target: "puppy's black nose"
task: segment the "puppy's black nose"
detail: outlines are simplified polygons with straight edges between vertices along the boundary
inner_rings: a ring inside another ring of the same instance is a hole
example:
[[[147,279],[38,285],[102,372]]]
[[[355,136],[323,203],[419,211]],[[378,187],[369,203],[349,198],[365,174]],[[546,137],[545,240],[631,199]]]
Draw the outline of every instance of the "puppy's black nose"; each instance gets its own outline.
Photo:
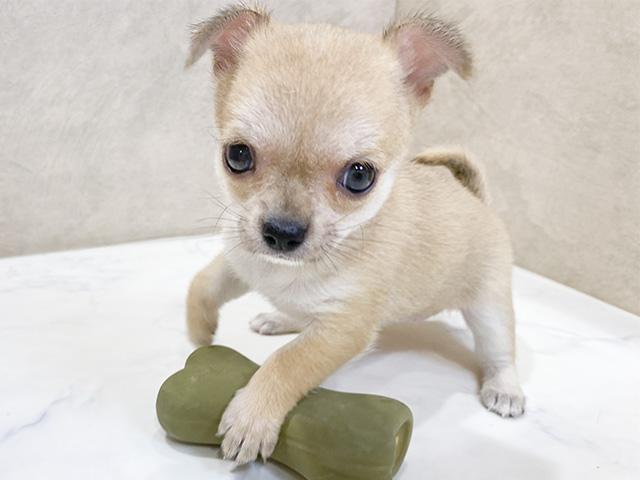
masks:
[[[277,251],[288,252],[292,251],[299,247],[303,242],[306,235],[307,227],[293,221],[278,219],[272,219],[263,223],[262,233],[265,243],[271,248]]]

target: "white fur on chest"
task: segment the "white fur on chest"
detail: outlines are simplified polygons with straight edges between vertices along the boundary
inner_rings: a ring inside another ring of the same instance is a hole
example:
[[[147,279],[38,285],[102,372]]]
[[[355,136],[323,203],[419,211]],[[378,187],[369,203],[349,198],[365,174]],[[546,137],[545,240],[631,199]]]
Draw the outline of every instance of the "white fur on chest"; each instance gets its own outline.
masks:
[[[232,269],[241,280],[248,284],[251,290],[256,291],[267,297],[275,306],[289,313],[316,314],[329,311],[353,290],[351,282],[335,272],[319,269],[314,266],[278,264],[261,258],[255,255],[248,255],[241,252],[232,252],[225,257]]]

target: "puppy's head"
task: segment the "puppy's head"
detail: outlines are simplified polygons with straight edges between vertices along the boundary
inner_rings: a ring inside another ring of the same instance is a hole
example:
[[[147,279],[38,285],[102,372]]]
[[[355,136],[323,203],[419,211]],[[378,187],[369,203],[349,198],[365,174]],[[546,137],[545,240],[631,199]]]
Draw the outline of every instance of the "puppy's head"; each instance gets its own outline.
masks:
[[[302,263],[320,260],[360,226],[372,220],[389,196],[399,164],[406,155],[415,114],[428,101],[435,78],[450,68],[465,78],[471,74],[471,59],[465,44],[455,29],[447,24],[427,17],[415,16],[395,22],[379,37],[328,25],[278,24],[259,8],[240,6],[223,11],[217,16],[196,26],[192,39],[190,65],[209,49],[213,51],[213,69],[216,82],[216,115],[221,152],[216,162],[223,185],[235,208],[233,231],[238,234],[241,248],[276,262]]]

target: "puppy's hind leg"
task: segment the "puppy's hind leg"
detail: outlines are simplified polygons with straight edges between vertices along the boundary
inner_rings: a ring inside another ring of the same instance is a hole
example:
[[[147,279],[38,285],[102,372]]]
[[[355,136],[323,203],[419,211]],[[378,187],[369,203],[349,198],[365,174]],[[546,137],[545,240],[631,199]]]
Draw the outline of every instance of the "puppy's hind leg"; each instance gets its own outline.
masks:
[[[488,410],[492,411],[504,417],[517,417],[524,413],[526,400],[519,383],[515,362],[515,352],[514,313],[510,299],[502,302],[488,302],[461,310],[474,337],[476,354],[481,364],[483,377],[480,394],[482,402]]]
[[[225,303],[247,292],[248,286],[235,277],[228,266],[225,257],[221,254],[195,276],[191,283],[187,299],[187,324],[189,336],[192,342],[197,345],[210,345],[217,326],[219,308]]]

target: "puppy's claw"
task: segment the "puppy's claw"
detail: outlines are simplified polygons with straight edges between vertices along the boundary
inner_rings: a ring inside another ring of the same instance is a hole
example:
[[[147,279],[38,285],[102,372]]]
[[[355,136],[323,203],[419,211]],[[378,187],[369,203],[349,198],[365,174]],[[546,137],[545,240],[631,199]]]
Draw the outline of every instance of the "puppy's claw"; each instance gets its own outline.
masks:
[[[227,432],[229,428],[228,427],[226,428],[222,426],[222,422],[221,422],[218,429],[216,433],[216,436],[220,437],[224,437]]]
[[[223,458],[227,460],[231,460],[235,458],[240,448],[242,443],[242,439],[237,437],[229,437],[225,436],[221,446],[222,448]]]
[[[276,434],[275,436],[271,436],[268,438],[263,439],[260,445],[260,455],[264,462],[272,455],[278,440],[278,435]]]

